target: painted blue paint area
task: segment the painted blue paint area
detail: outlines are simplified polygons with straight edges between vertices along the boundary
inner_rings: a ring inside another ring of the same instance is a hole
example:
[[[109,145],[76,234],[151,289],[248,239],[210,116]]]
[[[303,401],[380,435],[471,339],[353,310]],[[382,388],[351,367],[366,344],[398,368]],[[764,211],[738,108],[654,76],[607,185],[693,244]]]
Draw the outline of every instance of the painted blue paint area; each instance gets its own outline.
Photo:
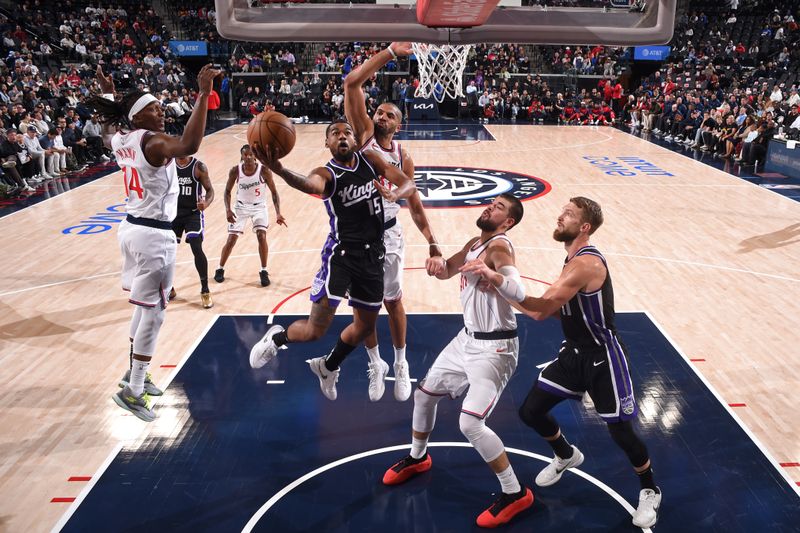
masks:
[[[391,380],[381,402],[368,402],[365,350],[359,347],[343,364],[336,403],[325,399],[304,360],[326,353],[351,317],[338,316],[325,339],[280,351],[277,359],[259,371],[249,369],[248,350],[265,330],[263,317],[220,317],[184,365],[156,409],[160,417],[138,441],[122,449],[67,523],[63,531],[240,531],[261,507],[280,490],[307,473],[355,454],[410,443],[412,401],[400,403],[393,400]],[[795,532],[800,516],[798,496],[645,314],[618,314],[619,330],[631,353],[631,368],[641,413],[636,427],[648,447],[664,498],[657,531]],[[284,495],[254,524],[256,532],[460,532],[477,530],[475,517],[492,502],[500,483],[473,449],[450,446],[430,448],[434,468],[396,488],[380,484],[384,471],[407,453],[405,449],[373,454],[320,472]],[[533,457],[509,454],[517,476],[536,493],[535,505],[502,531],[636,531],[626,510],[602,489],[569,471],[556,486],[536,488],[532,479],[546,463]],[[562,339],[558,322],[537,323],[520,318],[521,363],[487,424],[511,447],[551,457],[549,446],[518,419],[516,412],[538,373],[536,366],[554,357]],[[581,470],[602,481],[635,506],[640,486],[624,454],[611,442],[604,423],[580,402],[564,402],[552,411],[567,438],[587,456]],[[461,315],[409,315],[408,335],[411,376],[420,379],[439,351],[463,325]],[[466,442],[458,430],[459,401],[443,400],[440,404],[432,442]],[[385,315],[378,324],[383,358],[392,353]],[[278,316],[276,322],[287,326],[297,316]],[[266,385],[267,380],[285,380],[284,384]]]
[[[483,125],[476,122],[461,122],[457,123],[452,121],[442,120],[434,122],[416,122],[404,123],[401,129],[397,133],[394,138],[400,141],[415,140],[450,140],[473,141],[494,141],[495,139]]]

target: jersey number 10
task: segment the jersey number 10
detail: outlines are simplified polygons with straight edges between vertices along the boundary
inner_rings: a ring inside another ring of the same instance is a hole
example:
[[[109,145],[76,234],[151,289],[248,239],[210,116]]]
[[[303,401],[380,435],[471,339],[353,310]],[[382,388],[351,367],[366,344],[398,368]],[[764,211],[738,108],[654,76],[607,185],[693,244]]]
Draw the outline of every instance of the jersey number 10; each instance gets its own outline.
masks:
[[[130,191],[136,191],[140,200],[143,198],[143,189],[141,186],[138,171],[134,168],[125,166],[127,167],[123,167],[123,176],[126,196],[130,197]]]

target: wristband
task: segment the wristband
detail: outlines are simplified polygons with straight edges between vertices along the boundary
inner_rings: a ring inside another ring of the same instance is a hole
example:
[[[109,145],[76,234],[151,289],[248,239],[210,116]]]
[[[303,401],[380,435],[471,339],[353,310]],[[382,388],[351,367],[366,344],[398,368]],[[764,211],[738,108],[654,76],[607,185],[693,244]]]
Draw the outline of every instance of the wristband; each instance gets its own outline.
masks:
[[[397,55],[391,47],[391,45],[387,47],[387,50],[393,58],[393,59],[397,59],[398,57]]]

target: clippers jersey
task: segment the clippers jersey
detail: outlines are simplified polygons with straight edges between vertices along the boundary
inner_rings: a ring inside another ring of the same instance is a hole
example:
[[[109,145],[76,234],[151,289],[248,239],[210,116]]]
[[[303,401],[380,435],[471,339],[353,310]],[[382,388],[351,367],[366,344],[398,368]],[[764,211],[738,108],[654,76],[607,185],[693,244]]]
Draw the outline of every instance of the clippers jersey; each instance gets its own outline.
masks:
[[[200,189],[200,184],[195,175],[195,168],[198,160],[192,156],[189,163],[186,167],[182,167],[176,162],[176,168],[178,179],[179,190],[178,203],[178,211],[185,213],[197,211],[197,202],[201,196]]]
[[[262,204],[266,204],[265,183],[261,181],[262,164],[258,163],[255,172],[251,175],[247,175],[243,169],[244,164],[242,161],[238,166],[238,174],[236,200],[240,204],[251,205]]]
[[[136,217],[170,222],[176,217],[177,211],[178,183],[175,160],[171,159],[164,166],[154,167],[146,159],[141,143],[148,130],[138,129],[124,134],[118,131],[112,138],[111,144],[118,164],[122,170],[125,188],[128,199],[126,209],[127,213]]]
[[[462,274],[460,284],[460,299],[462,304],[465,328],[473,332],[483,332],[504,331],[516,329],[517,325],[516,318],[511,305],[496,291],[482,291],[477,288],[481,277],[474,274]],[[502,239],[506,241],[513,247],[511,242],[503,233],[492,237],[485,242],[476,241],[470,249],[465,258],[464,263],[477,258],[485,251],[491,241],[498,239]]]
[[[330,236],[337,242],[356,244],[379,242],[383,240],[384,229],[384,219],[382,197],[372,181],[378,178],[373,168],[360,152],[354,152],[355,165],[349,168],[332,159],[326,165],[332,176],[331,193],[323,200],[330,219]]]
[[[591,255],[598,257],[606,267],[607,271],[606,277],[600,289],[589,293],[580,291],[562,307],[560,312],[562,328],[567,340],[583,346],[601,346],[612,343],[616,336],[614,301],[611,277],[605,258],[594,246],[587,246],[580,249],[574,256]],[[565,259],[565,266],[569,262]]]
[[[365,144],[361,147],[360,152],[371,152],[378,155],[390,164],[402,170],[402,156],[400,144],[392,140],[392,147],[388,150],[383,148],[372,135]],[[389,220],[396,217],[400,209],[400,205],[396,202],[389,201],[382,197],[385,219]],[[397,187],[383,176],[380,176],[381,184],[390,189]]]

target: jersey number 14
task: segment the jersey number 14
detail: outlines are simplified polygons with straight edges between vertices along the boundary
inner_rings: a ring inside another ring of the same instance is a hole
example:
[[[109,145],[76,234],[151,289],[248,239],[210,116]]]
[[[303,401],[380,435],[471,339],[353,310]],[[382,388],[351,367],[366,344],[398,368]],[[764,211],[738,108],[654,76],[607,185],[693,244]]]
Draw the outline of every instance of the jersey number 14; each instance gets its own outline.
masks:
[[[126,196],[130,197],[130,191],[135,191],[138,195],[139,199],[143,199],[143,189],[141,186],[139,175],[137,170],[132,167],[123,167],[123,176]]]

